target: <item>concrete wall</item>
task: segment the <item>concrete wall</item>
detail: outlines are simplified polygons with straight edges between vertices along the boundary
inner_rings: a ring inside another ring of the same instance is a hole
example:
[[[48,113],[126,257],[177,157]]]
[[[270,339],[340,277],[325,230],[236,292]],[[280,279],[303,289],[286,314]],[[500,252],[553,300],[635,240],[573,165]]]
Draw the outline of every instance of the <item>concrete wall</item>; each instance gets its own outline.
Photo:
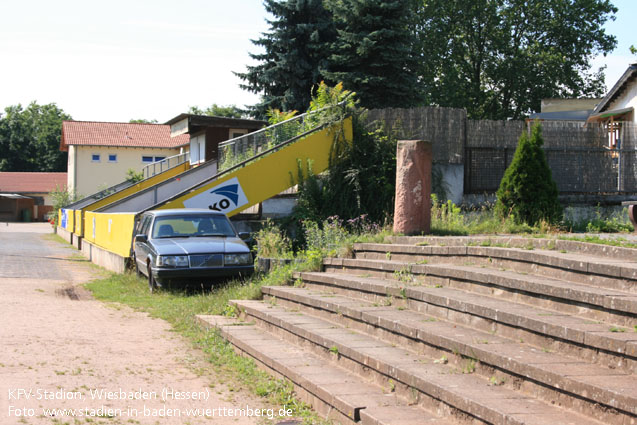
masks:
[[[634,78],[632,82],[628,83],[628,87],[623,91],[621,93],[614,101],[609,103],[606,109],[607,110],[623,109],[624,108],[633,107],[632,117],[629,118],[630,121],[637,123],[637,113],[634,111],[637,110],[637,82]]]
[[[81,245],[81,251],[84,256],[92,262],[113,272],[120,273],[126,272],[127,258],[117,255],[87,241],[83,241]]]
[[[87,196],[126,180],[126,171],[131,168],[138,172],[147,164],[142,162],[142,156],[160,156],[167,157],[179,154],[179,149],[139,148],[109,147],[97,146],[71,146],[73,153],[69,152],[69,187],[74,189],[76,193]],[[92,159],[93,154],[100,154],[100,161],[95,163]],[[109,155],[117,155],[117,162],[109,162]],[[76,169],[72,170],[73,163]]]
[[[56,233],[70,244],[72,244],[73,238],[73,234],[67,230],[60,226],[58,226],[56,230]]]
[[[464,178],[464,165],[460,164],[434,164],[434,173],[439,172],[442,178],[442,187],[446,194],[446,198],[451,200],[454,204],[459,205],[463,202]],[[433,187],[432,192],[437,188]],[[441,199],[441,201],[446,201],[446,199]]]

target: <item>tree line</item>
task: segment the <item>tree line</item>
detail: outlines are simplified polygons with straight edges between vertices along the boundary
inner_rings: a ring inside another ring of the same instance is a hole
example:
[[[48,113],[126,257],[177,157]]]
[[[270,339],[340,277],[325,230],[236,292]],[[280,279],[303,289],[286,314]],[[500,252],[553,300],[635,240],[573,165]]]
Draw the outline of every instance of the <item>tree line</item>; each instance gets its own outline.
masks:
[[[606,33],[603,27],[608,20],[613,20],[617,9],[609,0],[270,0],[264,0],[265,9],[273,16],[268,21],[270,28],[252,43],[259,49],[250,55],[256,63],[237,73],[243,89],[260,95],[260,102],[250,108],[253,116],[264,117],[268,109],[301,110],[308,104],[313,89],[323,80],[332,85],[342,81],[346,89],[356,92],[362,106],[369,108],[406,107],[429,105],[465,108],[471,119],[519,119],[534,111],[539,111],[541,98],[588,97],[602,96],[605,90],[603,69],[593,70],[590,61],[597,55],[610,53],[616,47],[616,37]]]

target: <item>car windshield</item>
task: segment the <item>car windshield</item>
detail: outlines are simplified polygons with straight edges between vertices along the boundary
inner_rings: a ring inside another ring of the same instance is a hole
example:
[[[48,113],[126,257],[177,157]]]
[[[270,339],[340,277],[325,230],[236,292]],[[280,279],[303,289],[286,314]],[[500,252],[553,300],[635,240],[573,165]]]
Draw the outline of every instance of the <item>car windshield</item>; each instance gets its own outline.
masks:
[[[184,237],[207,236],[237,236],[229,221],[225,216],[213,215],[205,215],[186,215],[164,216],[157,217],[154,223],[152,233],[152,238],[173,238]]]

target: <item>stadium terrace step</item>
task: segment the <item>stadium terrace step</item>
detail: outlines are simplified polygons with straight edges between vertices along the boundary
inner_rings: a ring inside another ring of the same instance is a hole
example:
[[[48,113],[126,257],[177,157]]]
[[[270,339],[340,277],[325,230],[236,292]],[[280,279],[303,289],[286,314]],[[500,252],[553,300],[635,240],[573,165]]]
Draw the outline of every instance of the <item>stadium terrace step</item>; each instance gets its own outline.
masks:
[[[450,264],[419,264],[402,262],[391,260],[372,260],[362,259],[328,258],[324,263],[326,271],[350,274],[367,274],[378,277],[411,279],[433,286],[439,285],[456,288],[487,295],[497,293],[499,297],[528,304],[542,307],[565,313],[573,313],[596,320],[601,320],[626,326],[634,322],[637,317],[637,295],[626,292],[570,282],[543,276],[529,275],[506,270]]]
[[[336,273],[319,273],[301,273],[294,276],[301,279],[304,287],[338,294],[382,305],[389,302],[399,308],[407,307],[434,317],[517,340],[521,339],[538,347],[553,351],[558,351],[609,367],[637,372],[637,333],[614,325],[527,305],[520,304],[490,296],[471,293],[449,287],[409,286],[413,284],[390,279],[383,279]]]
[[[602,244],[590,243],[574,240],[512,236],[462,236],[452,237],[446,236],[442,237],[428,236],[394,236],[386,238],[386,242],[396,245],[445,246],[497,246],[510,248],[535,249],[571,252],[593,257],[603,257],[609,259],[619,259],[634,262],[636,249]]]
[[[510,237],[392,237],[389,244],[354,244],[353,258],[327,258],[321,272],[306,272],[294,274],[294,285],[263,287],[264,301],[232,301],[244,322],[230,322],[222,318],[209,319],[238,350],[248,354],[277,375],[291,379],[301,395],[322,413],[344,423],[401,424],[594,425],[637,425],[637,249],[553,239]],[[372,404],[355,397],[359,387]],[[314,366],[305,370],[305,358]]]
[[[610,414],[613,423],[622,423],[616,416],[627,418],[637,416],[637,391],[626,390],[625,383],[635,379],[634,375],[588,363],[580,359],[533,347],[523,342],[500,337],[465,326],[438,320],[430,316],[396,307],[383,307],[361,300],[303,288],[273,286],[261,288],[267,299],[276,299],[277,305],[334,321],[396,345],[409,348],[413,352],[425,353],[436,358],[446,355],[455,366],[466,371],[469,366],[488,379],[492,377],[512,388],[521,389],[527,393],[534,394],[546,401],[577,409],[597,418]],[[600,381],[598,377],[607,377],[608,381]]]
[[[247,323],[221,316],[198,316],[199,322],[205,327],[218,329],[223,337],[233,344],[237,349],[253,358],[260,366],[280,376],[286,376],[295,386],[296,392],[307,402],[325,416],[344,424],[383,425],[413,425],[417,424],[436,425],[453,425],[459,422],[438,417],[416,406],[411,406],[398,398],[395,394],[363,379],[340,367],[305,350],[294,346],[264,330]]]
[[[535,397],[502,386],[494,385],[490,380],[473,373],[464,373],[447,364],[447,358],[437,359],[413,352],[370,336],[339,326],[335,323],[296,311],[287,311],[280,306],[257,301],[232,301],[246,320],[254,320],[257,324],[278,337],[359,374],[370,378],[398,396],[408,398],[429,411],[444,412],[462,423],[475,423],[476,419],[489,424],[569,424],[588,425],[604,423],[545,402]]]
[[[354,244],[356,258],[382,260],[391,258],[393,260],[414,263],[425,261],[435,264],[442,263],[471,264],[496,268],[513,269],[519,272],[536,274],[584,284],[630,292],[637,295],[637,249],[631,249],[632,258],[628,259],[614,256],[604,251],[595,251],[599,256],[593,256],[576,251],[572,252],[552,250],[536,250],[531,244],[526,248],[508,248],[500,246],[451,246],[380,244]],[[627,248],[622,248],[622,254],[628,257]],[[492,243],[489,239],[481,243]]]

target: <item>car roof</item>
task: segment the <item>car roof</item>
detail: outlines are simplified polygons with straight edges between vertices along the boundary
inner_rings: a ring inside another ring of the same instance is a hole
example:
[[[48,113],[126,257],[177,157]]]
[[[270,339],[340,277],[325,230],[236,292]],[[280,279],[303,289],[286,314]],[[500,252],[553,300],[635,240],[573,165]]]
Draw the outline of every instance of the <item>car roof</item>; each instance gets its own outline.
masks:
[[[155,216],[160,216],[183,215],[199,215],[204,214],[214,216],[221,216],[225,217],[225,214],[218,212],[212,211],[208,209],[200,209],[184,208],[179,209],[173,209],[151,210],[146,212],[145,214],[151,214]]]

